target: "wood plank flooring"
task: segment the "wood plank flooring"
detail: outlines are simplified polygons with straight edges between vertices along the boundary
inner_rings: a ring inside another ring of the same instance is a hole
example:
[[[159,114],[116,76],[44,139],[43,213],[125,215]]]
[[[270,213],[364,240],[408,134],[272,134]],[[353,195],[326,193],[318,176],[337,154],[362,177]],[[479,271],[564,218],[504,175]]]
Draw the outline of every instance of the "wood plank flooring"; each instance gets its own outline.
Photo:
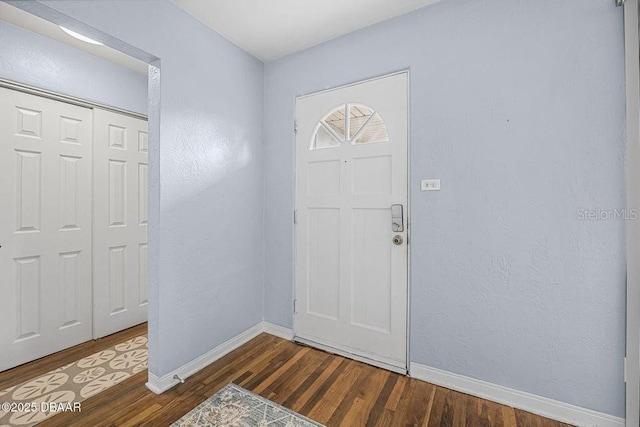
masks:
[[[147,375],[144,371],[105,391],[82,402],[82,413],[62,413],[44,421],[40,426],[168,426],[230,382],[234,383],[328,426],[343,426],[490,427],[494,426],[515,427],[563,427],[567,425],[519,410],[450,390],[307,347],[301,346],[266,334],[262,334],[162,395],[156,395],[146,388]],[[146,332],[146,325],[141,325],[96,341],[92,341],[34,362],[0,373],[0,390],[41,374]]]

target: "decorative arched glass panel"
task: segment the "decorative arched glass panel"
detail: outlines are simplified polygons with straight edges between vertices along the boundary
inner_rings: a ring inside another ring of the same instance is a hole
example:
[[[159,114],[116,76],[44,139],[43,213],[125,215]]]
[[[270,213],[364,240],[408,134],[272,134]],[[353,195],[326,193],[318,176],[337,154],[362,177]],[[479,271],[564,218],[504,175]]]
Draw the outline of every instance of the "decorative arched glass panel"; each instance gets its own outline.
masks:
[[[336,138],[334,134],[329,131],[329,130],[322,126],[318,125],[318,127],[315,133],[313,149],[319,149],[328,148],[339,147],[342,141],[340,141]]]
[[[342,106],[335,109],[325,116],[323,120],[336,134],[341,140],[345,140],[345,106]]]
[[[344,141],[353,145],[389,141],[386,125],[379,114],[369,107],[361,104],[346,104],[333,108],[317,123],[310,146],[310,150],[339,147]]]

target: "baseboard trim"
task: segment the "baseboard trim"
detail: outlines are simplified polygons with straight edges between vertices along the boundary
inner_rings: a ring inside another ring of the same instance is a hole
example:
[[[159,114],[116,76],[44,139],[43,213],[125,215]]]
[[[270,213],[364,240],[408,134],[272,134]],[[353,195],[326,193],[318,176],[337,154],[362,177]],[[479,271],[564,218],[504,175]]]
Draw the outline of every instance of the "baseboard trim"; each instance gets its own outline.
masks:
[[[266,322],[262,322],[263,328],[263,332],[282,338],[286,340],[292,340],[294,335],[292,329],[283,327],[272,323]]]
[[[457,374],[415,363],[410,364],[410,376],[434,384],[509,406],[520,409],[562,422],[585,427],[624,427],[625,423],[624,419],[543,397]]]
[[[410,376],[427,382],[530,412],[559,421],[583,427],[625,427],[624,419],[573,405],[457,374],[415,363],[410,363]],[[292,340],[294,335],[291,329],[263,321],[218,346],[188,363],[160,378],[150,373],[146,385],[148,389],[157,394],[163,393],[179,383],[173,376],[177,375],[184,380],[262,333],[267,333],[288,340]]]
[[[156,394],[161,394],[168,390],[180,382],[173,377],[176,375],[184,380],[241,346],[262,333],[267,333],[284,339],[291,340],[293,336],[292,330],[284,327],[272,324],[268,322],[261,322],[218,346],[197,358],[161,377],[158,377],[150,372],[148,376],[147,388]]]

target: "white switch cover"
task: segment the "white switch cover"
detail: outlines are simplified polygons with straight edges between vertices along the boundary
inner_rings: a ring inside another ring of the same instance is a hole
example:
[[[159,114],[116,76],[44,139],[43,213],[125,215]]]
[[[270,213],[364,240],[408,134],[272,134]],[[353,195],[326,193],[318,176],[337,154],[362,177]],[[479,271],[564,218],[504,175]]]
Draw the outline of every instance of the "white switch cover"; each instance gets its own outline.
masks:
[[[440,191],[440,179],[427,179],[421,181],[421,191]]]

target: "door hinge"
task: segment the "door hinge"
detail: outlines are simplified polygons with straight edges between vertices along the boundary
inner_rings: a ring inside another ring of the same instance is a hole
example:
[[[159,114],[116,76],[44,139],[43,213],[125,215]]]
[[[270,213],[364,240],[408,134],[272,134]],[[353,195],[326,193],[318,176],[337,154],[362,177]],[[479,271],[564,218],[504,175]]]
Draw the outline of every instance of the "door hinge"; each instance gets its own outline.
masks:
[[[294,210],[294,216],[293,214],[294,224],[297,224],[298,220],[298,210]]]
[[[616,6],[618,6],[619,7],[624,5],[626,1],[627,0],[616,0]]]
[[[625,384],[627,381],[628,383],[627,376],[627,359],[628,358],[624,357],[623,370],[623,376]]]
[[[297,314],[297,299],[294,299],[293,304],[293,308],[294,314]]]
[[[298,129],[297,120],[294,120],[294,133],[296,134],[298,133]]]

